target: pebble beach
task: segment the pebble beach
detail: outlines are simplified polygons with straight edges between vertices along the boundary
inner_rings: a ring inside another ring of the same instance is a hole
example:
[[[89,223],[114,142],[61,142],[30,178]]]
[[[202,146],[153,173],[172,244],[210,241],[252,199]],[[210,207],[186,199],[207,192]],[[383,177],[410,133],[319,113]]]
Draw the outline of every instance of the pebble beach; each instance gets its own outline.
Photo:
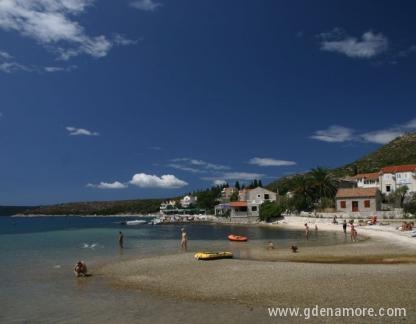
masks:
[[[214,303],[222,305],[231,305],[256,312],[265,322],[271,320],[267,313],[266,307],[313,307],[317,305],[321,307],[405,307],[408,315],[404,318],[389,318],[388,322],[414,322],[416,318],[415,296],[416,282],[413,275],[416,271],[416,240],[390,226],[358,226],[359,241],[355,243],[329,246],[305,247],[293,254],[287,246],[275,246],[273,250],[257,247],[251,249],[247,258],[207,261],[196,261],[193,253],[184,253],[126,261],[104,266],[98,270],[114,286],[124,289],[137,289],[152,295],[174,299],[180,301],[206,303],[208,308],[212,308]],[[315,222],[296,217],[288,217],[278,225],[266,225],[300,229],[308,221],[313,226]],[[317,236],[322,231],[342,231],[342,227],[319,219]],[[374,318],[364,318],[359,322],[374,322]],[[347,322],[348,318],[339,318]],[[316,320],[323,323],[322,318]]]

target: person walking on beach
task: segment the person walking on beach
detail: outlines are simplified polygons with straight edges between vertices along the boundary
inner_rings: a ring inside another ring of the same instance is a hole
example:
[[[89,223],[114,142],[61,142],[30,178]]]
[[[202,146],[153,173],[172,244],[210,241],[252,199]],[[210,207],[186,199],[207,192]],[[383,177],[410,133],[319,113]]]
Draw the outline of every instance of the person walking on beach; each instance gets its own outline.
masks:
[[[310,232],[309,227],[307,223],[303,224],[305,225],[305,236],[307,240],[309,240]]]
[[[119,247],[122,248],[124,247],[124,236],[122,232],[120,230],[119,233],[119,238],[118,236]]]
[[[344,218],[343,224],[342,227],[343,225],[343,229],[345,236],[347,233],[347,222]]]
[[[351,230],[350,234],[351,238],[351,242],[356,242],[357,238],[357,230],[356,232],[354,224],[351,223]]]
[[[187,245],[188,237],[186,232],[184,228],[181,228],[181,248],[183,251],[187,251]]]

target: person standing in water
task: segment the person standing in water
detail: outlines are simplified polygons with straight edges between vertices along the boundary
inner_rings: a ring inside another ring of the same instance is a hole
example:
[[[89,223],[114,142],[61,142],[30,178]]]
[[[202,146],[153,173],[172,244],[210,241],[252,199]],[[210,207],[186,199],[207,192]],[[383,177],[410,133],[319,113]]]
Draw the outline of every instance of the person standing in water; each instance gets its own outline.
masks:
[[[307,223],[303,224],[305,225],[305,236],[307,240],[309,240],[310,232],[309,227]]]
[[[119,236],[118,241],[119,243],[119,247],[122,248],[124,247],[124,236],[122,232],[120,230],[119,232]]]
[[[181,248],[183,251],[187,251],[187,245],[188,237],[186,232],[184,228],[181,228]]]
[[[343,229],[345,236],[347,233],[347,222],[344,218],[343,224],[342,227],[343,225]]]

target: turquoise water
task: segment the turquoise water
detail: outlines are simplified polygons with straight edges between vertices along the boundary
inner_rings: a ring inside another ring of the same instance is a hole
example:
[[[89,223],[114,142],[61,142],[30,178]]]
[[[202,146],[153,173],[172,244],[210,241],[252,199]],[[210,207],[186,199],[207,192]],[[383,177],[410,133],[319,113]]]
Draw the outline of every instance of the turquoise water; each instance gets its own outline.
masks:
[[[135,291],[121,291],[109,285],[100,274],[94,272],[101,264],[134,258],[144,258],[155,255],[180,253],[179,248],[180,228],[184,226],[178,224],[153,226],[149,225],[127,226],[119,224],[121,218],[105,217],[48,217],[22,218],[0,217],[0,254],[3,265],[2,283],[0,293],[0,323],[55,323],[59,322],[76,323],[81,320],[88,323],[109,322],[130,322],[147,315],[154,323],[170,317],[167,313],[161,314],[159,309],[161,302],[168,310],[171,306],[173,311],[186,306],[186,302],[163,300]],[[288,246],[294,243],[301,245],[323,245],[345,242],[343,233],[321,232],[317,237],[312,234],[311,241],[305,242],[303,231],[285,231],[272,228],[217,225],[188,224],[185,227],[189,236],[189,250],[232,250],[237,258],[245,258],[244,245],[264,245],[271,240],[277,246]],[[86,280],[77,280],[72,273],[73,264],[78,260],[84,260],[93,275]],[[229,233],[248,236],[249,243],[229,242],[226,238]],[[118,231],[124,234],[125,248],[121,250],[118,246]]]

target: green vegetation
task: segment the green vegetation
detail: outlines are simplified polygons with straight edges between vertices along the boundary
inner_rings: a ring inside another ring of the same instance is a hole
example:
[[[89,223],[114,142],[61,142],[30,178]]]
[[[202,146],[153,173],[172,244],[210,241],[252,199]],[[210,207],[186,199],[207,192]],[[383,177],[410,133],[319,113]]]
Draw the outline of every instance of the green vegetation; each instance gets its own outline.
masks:
[[[262,221],[270,222],[272,220],[281,216],[284,210],[282,205],[280,205],[275,202],[266,201],[260,206],[259,215],[259,219]]]
[[[30,209],[19,212],[23,214],[44,215],[103,215],[126,214],[151,214],[159,211],[160,205],[164,200],[158,199],[145,199],[143,200],[127,200],[121,201],[85,202],[69,203],[39,207],[34,209]]]
[[[29,206],[0,206],[0,216],[9,216],[17,214],[22,213],[25,211],[26,211],[37,208],[39,207],[35,206],[37,207]]]

